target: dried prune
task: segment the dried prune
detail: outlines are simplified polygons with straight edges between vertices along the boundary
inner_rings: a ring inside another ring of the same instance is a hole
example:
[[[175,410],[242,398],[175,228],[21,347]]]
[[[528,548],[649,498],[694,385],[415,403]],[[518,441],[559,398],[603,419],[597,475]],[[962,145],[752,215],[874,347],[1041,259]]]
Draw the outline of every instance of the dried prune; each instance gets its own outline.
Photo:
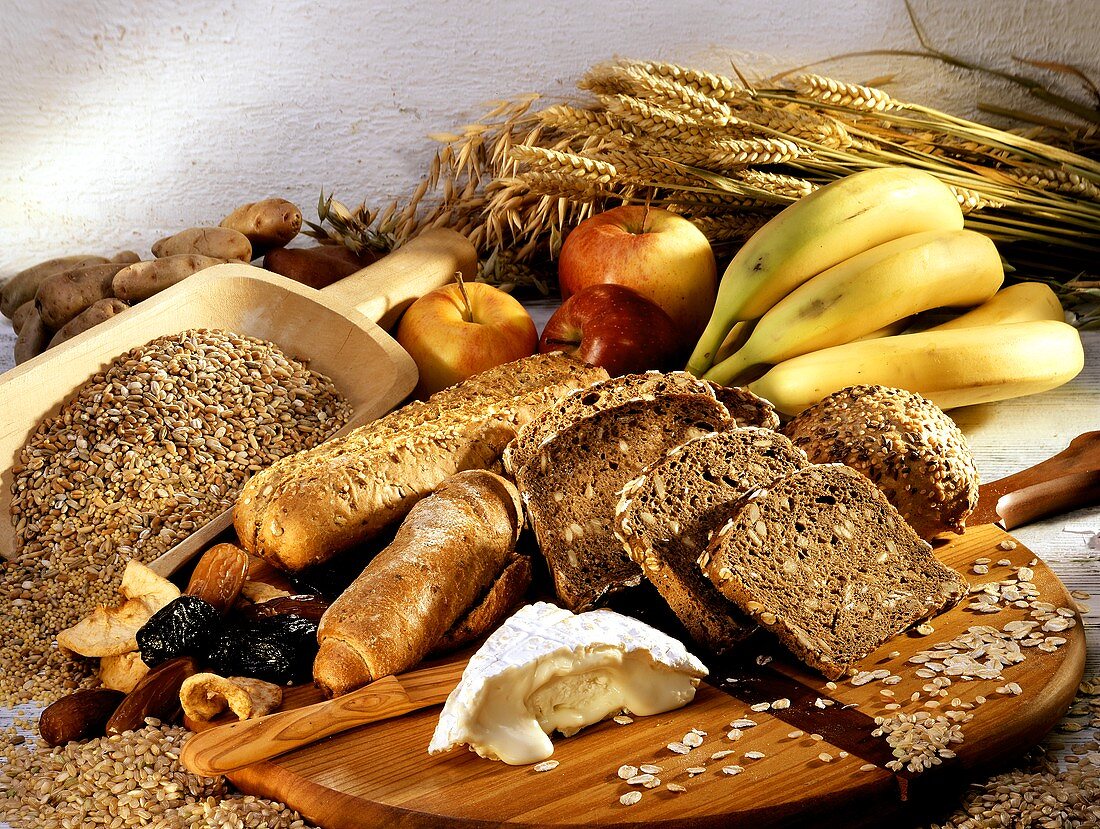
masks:
[[[225,629],[210,652],[208,660],[211,670],[223,676],[246,676],[280,684],[291,684],[308,680],[312,673],[312,664],[318,649],[316,637],[318,622],[293,614],[282,614],[240,623]]]
[[[142,660],[152,668],[177,656],[204,656],[217,636],[220,625],[220,613],[206,601],[193,596],[183,595],[169,603],[151,617],[136,634],[137,641]]]
[[[245,619],[252,620],[287,614],[295,615],[318,622],[329,605],[327,601],[319,596],[306,594],[279,597],[245,607],[241,612]]]

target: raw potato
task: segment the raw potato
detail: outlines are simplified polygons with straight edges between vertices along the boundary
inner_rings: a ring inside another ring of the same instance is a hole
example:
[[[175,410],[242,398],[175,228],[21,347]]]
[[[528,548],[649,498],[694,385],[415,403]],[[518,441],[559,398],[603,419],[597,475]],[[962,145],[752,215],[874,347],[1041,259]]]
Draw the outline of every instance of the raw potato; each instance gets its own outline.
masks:
[[[238,231],[229,228],[217,227],[194,227],[157,241],[152,247],[153,255],[159,258],[182,254],[198,254],[215,258],[248,262],[252,260],[252,247],[247,237]]]
[[[130,250],[124,250],[115,254],[110,260],[112,263],[119,263],[132,264],[141,261],[140,255],[134,251]]]
[[[271,249],[283,247],[298,235],[302,225],[302,213],[296,205],[282,198],[269,198],[263,200],[242,205],[229,214],[221,223],[221,227],[235,230],[245,235],[251,244],[253,257],[259,256]]]
[[[80,267],[56,274],[41,283],[35,297],[36,306],[44,323],[53,330],[58,330],[76,316],[99,300],[112,296],[112,280],[117,272],[128,266],[121,263],[110,263]]]
[[[54,334],[47,347],[51,348],[111,318],[129,307],[125,301],[115,298],[107,298],[96,302],[68,322]]]
[[[32,311],[36,313],[33,299],[22,304],[14,313],[11,319],[13,330],[18,334],[26,320],[30,318]]]
[[[131,303],[142,301],[179,282],[196,272],[215,265],[224,263],[226,260],[198,254],[178,254],[132,264],[117,273],[114,277],[112,285],[114,296]]]
[[[17,365],[27,361],[41,353],[46,349],[50,336],[50,331],[43,322],[35,307],[30,314],[26,316],[19,331],[14,350],[14,358]]]
[[[103,256],[79,255],[51,259],[21,271],[7,281],[0,292],[0,312],[10,319],[18,307],[28,301],[33,300],[40,284],[46,279],[54,275],[82,265],[99,264],[108,262]]]
[[[210,721],[228,709],[241,720],[263,716],[276,710],[282,702],[283,693],[280,686],[254,678],[240,677],[224,678],[214,673],[197,673],[185,679],[180,690],[180,700],[185,716],[195,721]]]

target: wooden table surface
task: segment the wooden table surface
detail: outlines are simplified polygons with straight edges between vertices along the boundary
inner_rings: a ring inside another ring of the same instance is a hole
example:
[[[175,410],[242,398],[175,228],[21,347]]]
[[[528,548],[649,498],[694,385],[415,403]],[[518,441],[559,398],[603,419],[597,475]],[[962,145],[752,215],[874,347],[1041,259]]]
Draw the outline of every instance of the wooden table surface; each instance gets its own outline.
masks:
[[[994,480],[1034,464],[1064,449],[1071,439],[1082,432],[1100,429],[1100,332],[1084,332],[1086,362],[1084,371],[1071,384],[1041,395],[963,409],[951,412],[970,441],[983,480]],[[1082,603],[1092,608],[1084,618],[1089,648],[1086,676],[1100,675],[1100,507],[1093,507],[1013,530],[1013,534],[1049,564],[1070,590],[1082,590],[1095,597]],[[1054,731],[1045,742],[1055,750],[1100,736],[1093,728],[1070,734]],[[0,373],[11,367],[14,336],[7,320],[0,323]],[[550,313],[541,303],[531,311],[540,327]],[[0,709],[0,726],[7,726],[21,712]]]

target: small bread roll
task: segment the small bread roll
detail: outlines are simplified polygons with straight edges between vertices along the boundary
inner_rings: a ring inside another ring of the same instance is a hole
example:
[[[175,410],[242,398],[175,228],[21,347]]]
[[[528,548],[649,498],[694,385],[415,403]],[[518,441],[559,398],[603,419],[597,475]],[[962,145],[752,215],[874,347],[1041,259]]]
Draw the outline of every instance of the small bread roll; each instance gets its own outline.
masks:
[[[842,463],[857,470],[874,482],[922,539],[928,539],[946,531],[963,532],[966,518],[977,504],[979,479],[973,456],[959,428],[942,410],[922,396],[905,390],[875,385],[857,385],[835,392],[802,412],[784,428],[784,432],[815,463]]]
[[[318,629],[319,651],[314,664],[314,680],[329,697],[343,694],[387,675],[399,673],[418,663],[493,584],[511,561],[523,521],[519,493],[508,480],[487,471],[471,470],[449,477],[433,494],[416,503],[402,523],[392,543],[369,563],[363,572],[325,612]]]

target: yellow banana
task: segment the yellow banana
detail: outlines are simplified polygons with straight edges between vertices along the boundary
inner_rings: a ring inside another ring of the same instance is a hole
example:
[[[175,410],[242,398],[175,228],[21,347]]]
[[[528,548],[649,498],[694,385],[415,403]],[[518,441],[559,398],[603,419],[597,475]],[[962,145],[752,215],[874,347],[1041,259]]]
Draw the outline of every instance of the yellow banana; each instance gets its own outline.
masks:
[[[1025,282],[1006,287],[981,305],[953,319],[927,329],[931,331],[940,331],[977,326],[1041,320],[1065,321],[1065,312],[1055,292],[1047,284],[1035,282]]]
[[[747,388],[772,402],[783,413],[793,416],[831,393],[855,384],[877,384],[898,387],[919,393],[945,409],[1033,394],[1059,386],[1074,378],[1083,368],[1084,358],[1079,332],[1071,326],[1059,321],[1044,320],[909,334],[841,345],[793,358],[772,368]]]
[[[724,273],[712,316],[688,363],[688,370],[700,376],[711,367],[717,351],[735,321],[757,319],[787,294],[813,276],[872,247],[906,235],[931,230],[962,229],[962,211],[952,191],[929,173],[905,167],[886,167],[863,171],[832,182],[787,207],[757,232],[740,249]]]
[[[705,373],[705,379],[728,385],[753,366],[778,363],[802,354],[853,341],[899,319],[936,307],[972,307],[992,298],[1005,278],[1000,257],[991,239],[970,230],[947,230],[913,234],[878,245],[832,267],[802,284],[765,313],[744,345],[737,352]]]

